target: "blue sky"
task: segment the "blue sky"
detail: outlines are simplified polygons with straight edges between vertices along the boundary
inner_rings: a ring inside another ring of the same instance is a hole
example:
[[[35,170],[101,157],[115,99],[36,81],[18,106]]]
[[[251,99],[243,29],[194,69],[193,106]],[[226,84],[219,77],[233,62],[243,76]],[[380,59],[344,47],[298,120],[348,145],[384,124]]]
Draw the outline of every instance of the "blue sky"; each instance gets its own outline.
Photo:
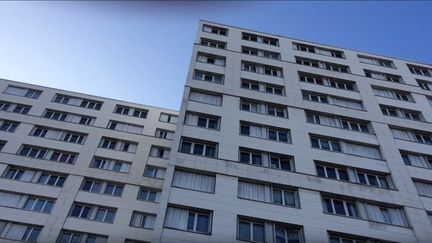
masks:
[[[203,19],[280,35],[411,60],[432,64],[432,2],[396,1],[371,2],[284,2],[280,1],[250,2],[245,1],[235,2],[138,2],[0,2],[0,78],[9,79],[80,92],[177,110],[179,107],[199,18]]]

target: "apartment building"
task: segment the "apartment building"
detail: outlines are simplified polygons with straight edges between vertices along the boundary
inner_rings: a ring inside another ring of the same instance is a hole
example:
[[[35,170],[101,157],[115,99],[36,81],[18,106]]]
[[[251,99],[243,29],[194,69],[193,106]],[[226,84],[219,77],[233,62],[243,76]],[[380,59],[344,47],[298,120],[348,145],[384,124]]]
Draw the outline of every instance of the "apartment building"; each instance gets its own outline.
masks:
[[[177,112],[169,110],[71,92],[4,80],[0,80],[0,242],[34,241],[41,242],[133,242],[147,242],[151,241],[155,218],[159,210],[159,202],[172,141],[177,121]]]
[[[432,66],[418,63],[335,47],[208,22],[201,20],[194,46],[169,164],[162,193],[161,206],[155,224],[155,241],[170,242],[323,242],[432,242],[432,98]]]
[[[5,80],[0,83],[0,241],[75,242],[255,242],[278,243],[324,242],[336,243],[385,242],[432,242],[432,65],[424,64],[345,49],[204,21],[200,21],[179,113],[169,110]]]

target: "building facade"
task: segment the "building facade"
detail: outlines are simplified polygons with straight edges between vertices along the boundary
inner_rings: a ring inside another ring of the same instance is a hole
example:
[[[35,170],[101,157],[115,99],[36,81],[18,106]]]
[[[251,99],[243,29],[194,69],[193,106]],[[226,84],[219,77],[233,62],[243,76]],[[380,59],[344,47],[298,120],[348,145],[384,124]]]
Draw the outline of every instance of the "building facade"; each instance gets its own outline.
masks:
[[[205,21],[200,22],[179,114],[173,111],[9,81],[1,81],[0,194],[0,239],[5,240],[20,240],[44,242],[242,242],[332,242],[432,242],[432,66],[223,25]]]

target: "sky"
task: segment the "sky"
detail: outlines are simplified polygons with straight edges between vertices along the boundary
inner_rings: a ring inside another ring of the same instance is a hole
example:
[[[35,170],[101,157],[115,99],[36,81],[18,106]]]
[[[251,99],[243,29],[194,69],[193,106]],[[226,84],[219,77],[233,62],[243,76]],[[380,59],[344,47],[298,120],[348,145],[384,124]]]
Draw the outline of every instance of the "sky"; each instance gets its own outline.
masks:
[[[141,2],[137,1],[55,2],[18,1],[14,2],[0,2],[0,78],[13,80],[117,99],[176,110],[179,109],[196,34],[198,30],[198,21],[202,19],[244,28],[367,52],[425,63],[432,63],[432,2],[422,1],[352,1],[342,2],[322,1],[290,2],[278,1],[241,1],[237,2],[209,1]]]

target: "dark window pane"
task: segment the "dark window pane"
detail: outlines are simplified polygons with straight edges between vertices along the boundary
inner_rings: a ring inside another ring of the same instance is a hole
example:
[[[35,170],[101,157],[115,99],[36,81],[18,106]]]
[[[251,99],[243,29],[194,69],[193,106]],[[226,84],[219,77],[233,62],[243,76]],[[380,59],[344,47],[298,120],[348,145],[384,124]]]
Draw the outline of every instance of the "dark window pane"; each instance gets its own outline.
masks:
[[[251,240],[250,237],[250,223],[248,222],[244,222],[240,221],[239,224],[239,230],[238,235],[239,239],[246,240]]]
[[[344,206],[342,201],[337,200],[333,200],[335,209],[335,212],[336,214],[345,215],[345,211]]]
[[[317,171],[317,175],[321,177],[325,177],[324,167],[320,166],[316,166]]]
[[[187,230],[193,231],[194,230],[194,226],[195,214],[193,213],[189,213],[188,217],[187,226]]]
[[[327,173],[327,177],[329,178],[336,179],[336,173],[334,168],[331,168],[327,167],[326,169]]]

